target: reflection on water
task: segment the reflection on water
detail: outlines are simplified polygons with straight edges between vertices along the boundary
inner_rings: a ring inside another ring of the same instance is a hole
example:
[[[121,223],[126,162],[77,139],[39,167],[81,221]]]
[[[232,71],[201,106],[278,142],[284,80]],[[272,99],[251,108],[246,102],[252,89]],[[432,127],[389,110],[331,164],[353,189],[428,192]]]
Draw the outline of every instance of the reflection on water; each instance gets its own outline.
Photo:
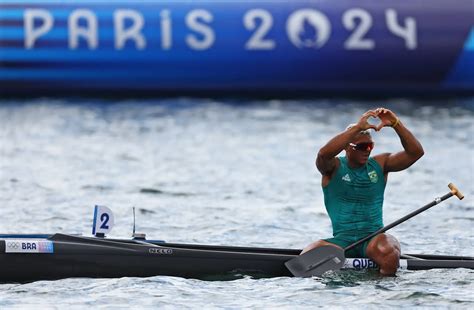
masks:
[[[332,271],[325,273],[324,277],[321,280],[327,287],[329,289],[344,287],[350,287],[362,285],[365,285],[369,282],[377,282],[377,280],[382,280],[386,278],[382,276],[375,270],[345,270],[336,272]],[[378,288],[382,289],[381,287]]]

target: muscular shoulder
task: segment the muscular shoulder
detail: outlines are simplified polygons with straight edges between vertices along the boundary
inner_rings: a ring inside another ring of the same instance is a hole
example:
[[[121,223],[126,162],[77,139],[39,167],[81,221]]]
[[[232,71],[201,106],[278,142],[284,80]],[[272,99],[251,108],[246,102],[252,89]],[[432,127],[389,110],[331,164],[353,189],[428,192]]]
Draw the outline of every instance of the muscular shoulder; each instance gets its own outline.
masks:
[[[380,166],[381,167],[383,172],[386,173],[384,168],[387,160],[390,155],[390,153],[382,153],[374,156],[373,158]]]
[[[337,157],[335,157],[334,164],[334,168],[331,172],[331,173],[326,174],[322,174],[322,187],[326,187],[329,183],[330,181],[337,172],[340,166],[340,159]]]

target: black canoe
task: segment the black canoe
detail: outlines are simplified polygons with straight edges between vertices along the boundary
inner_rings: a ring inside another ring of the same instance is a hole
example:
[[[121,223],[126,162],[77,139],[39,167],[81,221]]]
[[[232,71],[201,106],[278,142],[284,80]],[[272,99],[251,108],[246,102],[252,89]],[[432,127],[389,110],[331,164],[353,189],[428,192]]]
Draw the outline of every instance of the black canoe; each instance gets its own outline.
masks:
[[[0,235],[0,282],[25,282],[41,280],[50,280],[77,277],[104,278],[131,277],[145,277],[161,275],[212,280],[237,278],[245,274],[261,277],[273,277],[292,276],[283,263],[301,253],[299,249],[283,249],[167,243],[163,241],[153,241],[142,239],[110,239],[61,234],[52,235]],[[474,257],[411,254],[400,261],[403,268],[413,270],[440,268],[467,268],[474,269]],[[353,259],[345,266],[349,268],[376,268],[375,264],[367,259]]]

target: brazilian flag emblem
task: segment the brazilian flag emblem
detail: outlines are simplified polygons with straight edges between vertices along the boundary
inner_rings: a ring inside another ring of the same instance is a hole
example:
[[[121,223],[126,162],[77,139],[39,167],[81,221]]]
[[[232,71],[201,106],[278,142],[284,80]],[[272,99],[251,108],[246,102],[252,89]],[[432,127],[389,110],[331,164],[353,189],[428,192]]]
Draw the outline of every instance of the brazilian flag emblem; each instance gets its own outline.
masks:
[[[373,183],[377,183],[378,179],[378,176],[375,170],[373,170],[369,172],[368,175],[369,177],[371,182]]]

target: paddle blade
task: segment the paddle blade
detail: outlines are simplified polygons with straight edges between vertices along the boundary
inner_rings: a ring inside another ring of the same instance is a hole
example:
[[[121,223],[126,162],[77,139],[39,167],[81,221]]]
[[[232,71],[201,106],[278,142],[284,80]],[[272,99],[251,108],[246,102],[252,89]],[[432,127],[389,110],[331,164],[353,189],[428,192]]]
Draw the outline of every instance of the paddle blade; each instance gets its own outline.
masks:
[[[285,265],[294,276],[301,277],[322,276],[326,271],[333,270],[340,270],[344,264],[345,260],[344,249],[332,246],[322,246],[309,251],[284,263]]]

